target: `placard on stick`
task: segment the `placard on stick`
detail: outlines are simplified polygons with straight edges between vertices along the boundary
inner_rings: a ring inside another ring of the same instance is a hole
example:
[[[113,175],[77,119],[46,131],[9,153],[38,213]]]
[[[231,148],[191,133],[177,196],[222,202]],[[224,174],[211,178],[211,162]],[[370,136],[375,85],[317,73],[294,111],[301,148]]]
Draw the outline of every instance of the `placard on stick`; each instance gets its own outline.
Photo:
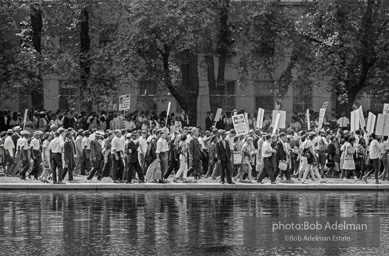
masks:
[[[377,119],[376,132],[375,134],[378,135],[389,136],[389,114],[379,114]]]
[[[222,112],[222,108],[218,108],[216,112],[215,119],[214,117],[214,122],[218,122],[220,120]]]
[[[366,125],[366,130],[369,135],[373,133],[374,131],[376,119],[376,115],[375,115],[370,112],[369,111],[367,126]]]
[[[307,109],[306,114],[307,124],[307,128],[309,132],[310,129],[310,116],[309,109]]]
[[[326,108],[322,108],[320,109],[319,118],[319,122],[318,127],[319,131],[321,129],[324,122],[325,112],[326,112]]]
[[[275,134],[277,130],[279,127],[279,125],[281,117],[281,113],[277,113],[276,116],[275,121],[275,125],[274,123],[272,134]]]
[[[360,122],[359,119],[360,115],[359,114],[359,110],[355,110],[351,112],[351,120],[350,131],[352,132],[356,132],[354,131],[359,130],[359,126]]]
[[[239,136],[248,134],[248,128],[246,124],[245,116],[242,114],[238,114],[240,115],[236,115],[232,116],[233,125],[236,132],[236,135]]]
[[[365,129],[366,124],[363,112],[362,106],[362,104],[358,110],[359,112],[359,118],[361,129]]]
[[[278,113],[280,114],[280,118],[279,121],[277,129],[278,128],[282,129],[286,128],[286,111],[278,110],[273,110],[272,117],[272,125],[273,129],[275,126],[275,121]]]
[[[130,94],[125,94],[127,95],[123,95],[119,96],[119,111],[125,110],[129,110],[130,108]]]
[[[383,109],[383,114],[389,114],[389,104],[387,103],[385,103]]]
[[[257,124],[257,128],[262,129],[263,127],[263,125],[264,111],[265,113],[264,109],[260,108],[258,109]]]

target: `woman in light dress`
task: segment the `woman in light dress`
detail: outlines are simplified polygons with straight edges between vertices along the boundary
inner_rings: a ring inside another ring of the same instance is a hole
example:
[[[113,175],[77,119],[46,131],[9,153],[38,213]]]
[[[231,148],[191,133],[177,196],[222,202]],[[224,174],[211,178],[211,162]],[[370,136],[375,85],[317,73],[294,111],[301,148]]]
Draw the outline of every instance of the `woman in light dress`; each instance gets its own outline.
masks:
[[[180,138],[178,143],[178,147],[179,161],[180,161],[179,165],[179,169],[176,174],[174,178],[173,182],[177,182],[181,175],[183,176],[183,181],[185,182],[187,178],[188,166],[187,156],[188,152],[188,145],[186,141],[187,140],[187,136],[184,134],[182,134]]]
[[[351,171],[353,175],[355,180],[358,180],[356,173],[355,175],[356,164],[355,166],[354,155],[356,151],[356,150],[353,144],[355,142],[355,138],[353,137],[346,136],[345,138],[345,142],[343,146],[343,163],[342,170],[344,170],[345,174],[344,178],[342,179],[346,179],[349,175]]]

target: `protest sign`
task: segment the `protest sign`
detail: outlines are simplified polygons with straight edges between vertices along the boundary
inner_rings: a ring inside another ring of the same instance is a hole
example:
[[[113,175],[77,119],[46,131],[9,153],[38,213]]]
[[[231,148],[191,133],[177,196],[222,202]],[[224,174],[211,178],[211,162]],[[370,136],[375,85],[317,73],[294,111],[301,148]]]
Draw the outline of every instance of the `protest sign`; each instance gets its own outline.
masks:
[[[286,111],[278,110],[273,110],[272,119],[272,125],[273,129],[275,126],[275,121],[278,113],[280,114],[280,118],[279,121],[277,129],[278,128],[282,129],[286,128]]]
[[[263,127],[264,110],[265,109],[259,108],[258,110],[257,123],[257,127],[258,129],[262,129]]]
[[[309,109],[307,109],[306,114],[307,124],[307,128],[309,132],[310,130],[310,116]]]
[[[218,122],[220,120],[222,112],[222,108],[218,108],[214,119],[214,122]]]
[[[273,133],[274,135],[279,127],[279,125],[281,117],[281,113],[277,113],[276,116],[276,117],[274,121],[275,121],[274,123],[272,135]]]
[[[350,130],[351,132],[355,132],[355,131],[359,130],[359,126],[360,122],[359,117],[360,119],[359,110],[355,110],[351,112],[351,119]]]
[[[326,110],[325,108],[321,108],[320,110],[319,117],[319,122],[318,127],[319,131],[321,129],[324,122],[324,119]]]
[[[247,127],[245,118],[243,114],[238,114],[240,115],[236,115],[232,116],[233,125],[236,132],[236,135],[239,136],[248,134],[248,127]]]
[[[376,131],[375,135],[389,136],[389,115],[383,114],[379,114],[377,120]]]
[[[23,131],[25,129],[25,125],[27,120],[28,110],[29,109],[25,109],[24,117],[23,122]]]
[[[383,110],[383,114],[389,114],[389,104],[387,103],[385,103],[384,106]]]
[[[370,112],[369,111],[367,126],[366,125],[366,130],[369,135],[373,133],[374,131],[376,119],[376,115],[375,115]]]
[[[123,95],[119,96],[119,111],[125,110],[129,110],[130,108],[130,94],[125,94],[127,95]]]
[[[363,112],[362,106],[362,104],[358,110],[359,112],[359,118],[361,129],[365,129],[366,124]]]

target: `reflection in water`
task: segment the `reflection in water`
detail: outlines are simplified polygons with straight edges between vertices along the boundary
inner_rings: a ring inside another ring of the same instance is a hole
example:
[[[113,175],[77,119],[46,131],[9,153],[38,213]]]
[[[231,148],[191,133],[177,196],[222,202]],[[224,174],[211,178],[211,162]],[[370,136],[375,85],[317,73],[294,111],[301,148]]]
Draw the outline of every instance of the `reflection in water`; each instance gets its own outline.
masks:
[[[292,216],[326,216],[357,217],[378,215],[382,217],[388,217],[388,193],[314,192],[223,192],[215,191],[193,192],[174,192],[170,191],[156,192],[114,192],[100,193],[78,192],[61,192],[13,193],[0,192],[0,255],[157,255],[279,255],[291,254],[298,255],[383,255],[388,251],[389,225],[387,218],[381,218],[381,248],[336,249],[332,248],[281,248],[267,249],[243,247],[243,217],[249,215],[258,217],[263,216],[281,217]]]

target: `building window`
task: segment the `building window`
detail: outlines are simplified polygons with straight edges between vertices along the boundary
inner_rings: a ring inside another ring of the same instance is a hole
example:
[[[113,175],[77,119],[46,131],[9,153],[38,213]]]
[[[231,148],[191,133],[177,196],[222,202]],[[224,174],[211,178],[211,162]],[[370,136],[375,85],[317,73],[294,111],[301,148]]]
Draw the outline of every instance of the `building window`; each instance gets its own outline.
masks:
[[[157,111],[157,97],[156,93],[157,89],[157,85],[155,82],[151,81],[141,81],[139,84],[138,106],[138,110],[142,111],[149,111],[149,112],[153,111]]]
[[[302,113],[306,111],[307,109],[311,109],[312,107],[312,89],[310,85],[302,84],[295,84],[293,88],[293,112]]]
[[[210,100],[217,106],[219,106],[225,110],[231,110],[235,108],[236,102],[235,87],[236,89],[236,81],[226,81],[224,86],[217,86],[216,90],[212,91],[210,96]]]
[[[60,81],[60,93],[59,104],[59,108],[61,111],[65,111],[75,106],[76,93],[77,89],[77,82],[75,81]]]
[[[254,90],[255,96],[255,112],[260,108],[264,109],[265,110],[265,114],[271,114],[274,109],[275,104],[274,100],[275,100],[273,92],[271,90],[274,86],[274,81],[260,81],[255,84]]]

